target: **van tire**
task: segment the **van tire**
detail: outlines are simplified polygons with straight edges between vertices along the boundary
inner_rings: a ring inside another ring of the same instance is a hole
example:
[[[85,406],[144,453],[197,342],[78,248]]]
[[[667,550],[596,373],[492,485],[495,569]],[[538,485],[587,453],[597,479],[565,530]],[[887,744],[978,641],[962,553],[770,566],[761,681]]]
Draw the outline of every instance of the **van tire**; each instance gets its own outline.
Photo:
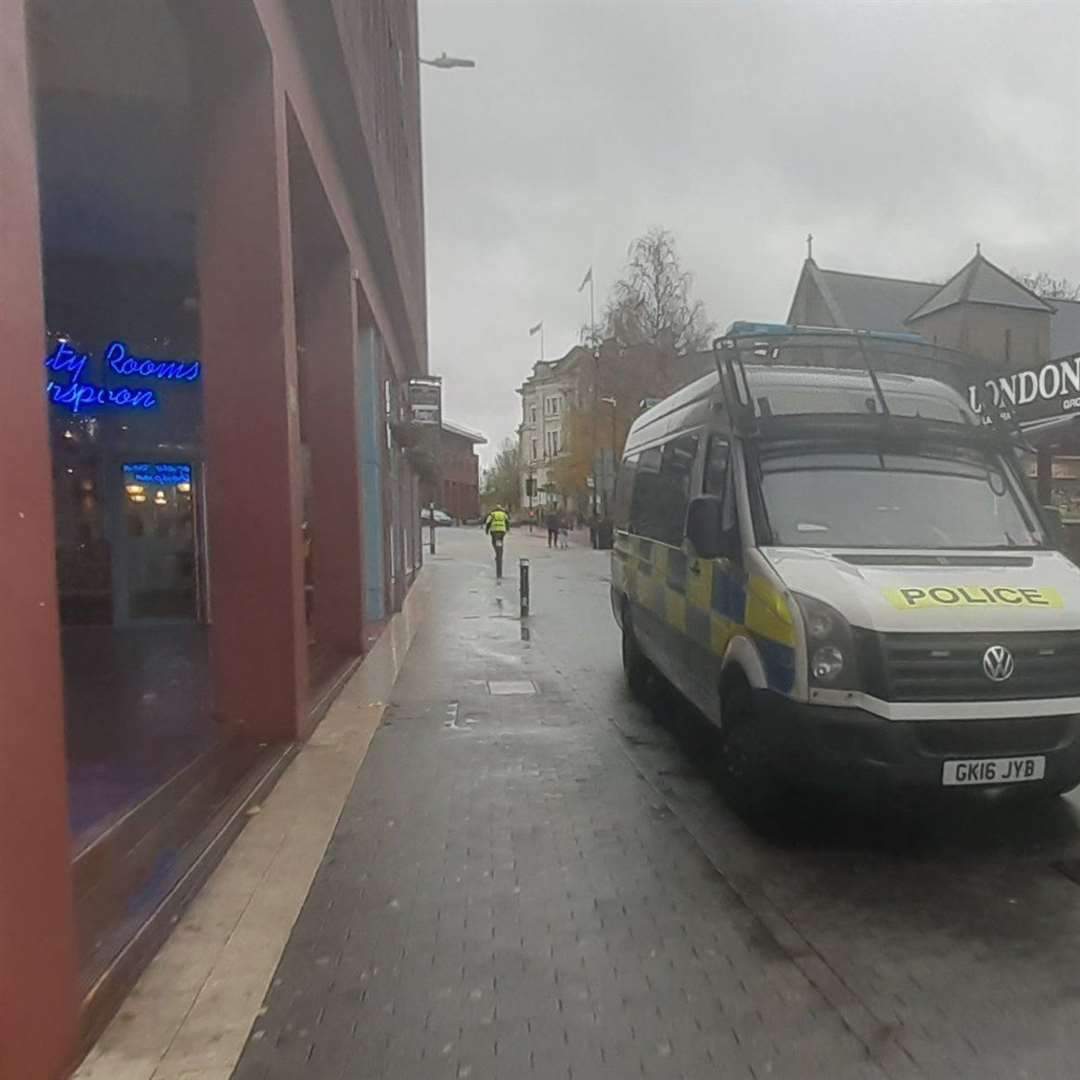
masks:
[[[622,623],[622,663],[627,684],[633,698],[640,702],[648,701],[655,682],[655,670],[642,651],[634,633],[628,610],[624,609]]]
[[[772,807],[783,793],[783,786],[764,745],[749,683],[740,675],[728,680],[722,692],[720,741],[721,745],[721,769],[729,794],[738,808],[751,812],[759,812]]]

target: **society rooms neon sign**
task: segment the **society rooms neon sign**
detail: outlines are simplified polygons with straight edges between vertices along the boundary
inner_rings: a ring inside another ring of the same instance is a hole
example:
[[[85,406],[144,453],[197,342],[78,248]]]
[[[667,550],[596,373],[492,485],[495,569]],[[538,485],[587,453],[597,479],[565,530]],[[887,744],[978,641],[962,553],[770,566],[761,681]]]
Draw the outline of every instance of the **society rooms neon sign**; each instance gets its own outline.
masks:
[[[92,382],[86,375],[92,354],[78,352],[65,341],[60,341],[54,351],[43,363],[52,374],[46,386],[46,394],[53,403],[74,413],[95,412],[105,408],[152,410],[159,406],[159,391],[151,386],[121,384],[104,386]],[[196,382],[202,375],[199,361],[162,360],[132,355],[123,341],[113,341],[101,356],[102,369],[124,380],[134,379],[173,382]],[[66,381],[57,380],[56,375],[67,375]]]

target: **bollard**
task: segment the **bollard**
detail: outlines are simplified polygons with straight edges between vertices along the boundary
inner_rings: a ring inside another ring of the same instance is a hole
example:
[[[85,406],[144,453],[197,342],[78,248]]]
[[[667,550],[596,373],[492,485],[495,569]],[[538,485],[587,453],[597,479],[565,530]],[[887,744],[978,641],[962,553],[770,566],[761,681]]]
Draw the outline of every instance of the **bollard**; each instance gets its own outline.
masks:
[[[520,614],[521,618],[527,618],[529,615],[530,601],[529,566],[529,560],[522,557],[519,561],[520,585]]]

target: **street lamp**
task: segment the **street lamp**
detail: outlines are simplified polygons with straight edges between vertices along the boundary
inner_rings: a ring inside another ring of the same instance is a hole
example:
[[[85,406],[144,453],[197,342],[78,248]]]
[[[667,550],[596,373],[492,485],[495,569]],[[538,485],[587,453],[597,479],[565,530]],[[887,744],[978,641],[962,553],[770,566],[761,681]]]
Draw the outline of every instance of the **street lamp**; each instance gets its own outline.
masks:
[[[611,408],[611,464],[612,480],[614,480],[616,466],[615,462],[616,446],[616,439],[617,399],[613,397],[602,397],[600,401]],[[608,504],[607,485],[605,485],[603,495],[604,517],[608,517]]]
[[[433,60],[428,60],[423,58],[419,58],[419,63],[442,69],[463,68],[475,68],[476,64],[474,60],[448,56],[445,51]]]

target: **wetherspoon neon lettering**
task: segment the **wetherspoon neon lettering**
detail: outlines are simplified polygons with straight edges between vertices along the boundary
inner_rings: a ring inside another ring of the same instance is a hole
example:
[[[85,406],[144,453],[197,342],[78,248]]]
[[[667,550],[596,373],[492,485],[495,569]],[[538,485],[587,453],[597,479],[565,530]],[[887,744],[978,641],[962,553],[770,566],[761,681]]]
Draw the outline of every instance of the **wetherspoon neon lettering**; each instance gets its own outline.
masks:
[[[88,410],[95,411],[107,407],[137,410],[150,410],[158,407],[159,401],[156,391],[150,387],[100,386],[84,378],[91,355],[78,352],[62,340],[44,363],[51,372],[68,374],[69,378],[65,383],[50,377],[45,393],[53,403],[65,407],[74,414]],[[189,382],[197,381],[202,373],[199,361],[160,360],[132,355],[122,341],[113,341],[104,352],[101,363],[119,377]]]

